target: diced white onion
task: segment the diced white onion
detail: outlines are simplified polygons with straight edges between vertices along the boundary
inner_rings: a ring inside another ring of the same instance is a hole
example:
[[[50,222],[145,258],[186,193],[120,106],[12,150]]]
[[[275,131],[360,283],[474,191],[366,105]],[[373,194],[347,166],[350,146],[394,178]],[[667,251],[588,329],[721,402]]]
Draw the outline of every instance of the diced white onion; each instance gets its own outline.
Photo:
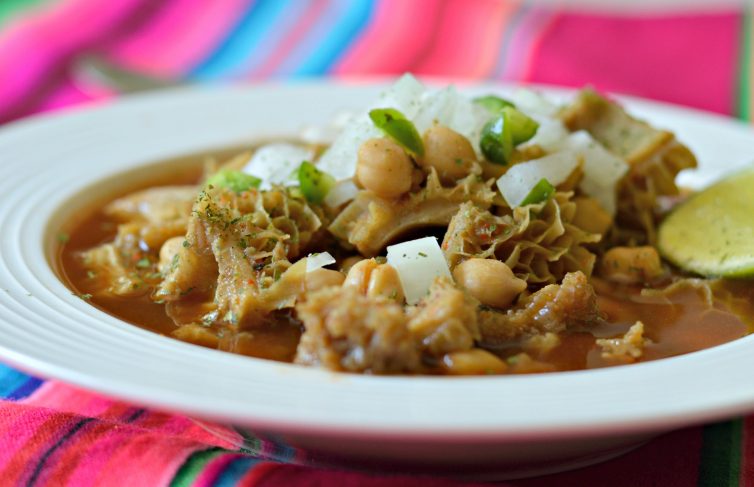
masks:
[[[354,183],[352,179],[347,179],[338,182],[328,193],[324,200],[324,203],[331,208],[336,208],[345,203],[355,198],[360,190]]]
[[[327,266],[336,262],[335,258],[327,252],[323,252],[319,253],[309,254],[306,259],[306,272],[310,272],[317,269]]]
[[[425,93],[420,101],[420,106],[413,121],[420,135],[435,124],[439,124],[452,129],[467,138],[479,153],[478,142],[481,135],[481,131],[484,125],[493,116],[483,107],[478,105],[466,96],[459,94],[453,85],[438,91]]]
[[[350,179],[355,173],[358,150],[362,143],[368,139],[381,136],[381,132],[376,128],[365,113],[359,116],[352,118],[331,145],[318,160],[317,165],[319,169],[331,175],[337,180]]]
[[[550,118],[537,114],[532,114],[531,117],[540,124],[534,136],[521,146],[531,146],[536,145],[549,152],[553,152],[559,149],[564,139],[568,138],[569,132],[559,120]]]
[[[554,117],[558,109],[558,106],[538,92],[528,89],[522,88],[515,91],[512,96],[512,100],[518,109],[530,116],[535,115],[539,115],[550,118]]]
[[[426,237],[405,242],[387,247],[387,262],[396,269],[408,304],[415,304],[426,295],[435,279],[442,276],[452,278],[442,251],[435,237]]]
[[[428,91],[422,83],[412,76],[407,74],[402,77],[373,103],[369,108],[393,108],[399,110],[408,119],[412,121],[421,135],[435,123],[444,125],[467,137],[477,151],[482,127],[491,116],[484,108],[472,102],[469,98],[458,93],[454,87],[450,87],[435,91]],[[351,118],[342,131],[318,162],[318,167],[332,175],[338,180],[351,178],[355,172],[358,150],[362,143],[371,138],[384,136],[382,132],[376,128],[369,118],[368,111]]]
[[[241,170],[262,180],[260,189],[269,189],[272,184],[290,185],[298,185],[297,177],[295,172],[304,160],[310,160],[313,156],[312,152],[305,148],[297,145],[285,143],[272,143],[261,147],[255,151],[248,163]]]
[[[373,103],[369,108],[393,108],[398,110],[409,119],[413,118],[420,108],[420,100],[426,91],[426,87],[411,74],[404,74]]]
[[[497,180],[497,185],[502,195],[510,207],[519,207],[521,203],[541,179],[546,179],[554,186],[564,182],[579,165],[580,158],[575,152],[564,150],[536,159],[520,163],[513,166]]]
[[[349,122],[355,116],[353,112],[349,111],[340,111],[334,115],[329,124],[325,125],[312,125],[304,127],[299,135],[304,142],[315,144],[331,144],[337,138],[340,133]]]
[[[600,204],[610,215],[614,215],[616,208],[616,184],[625,174],[629,168],[626,161],[607,150],[587,132],[582,130],[573,133],[563,140],[559,147],[565,150],[575,152],[583,159],[584,176],[580,183],[580,188],[588,195],[596,199]]]

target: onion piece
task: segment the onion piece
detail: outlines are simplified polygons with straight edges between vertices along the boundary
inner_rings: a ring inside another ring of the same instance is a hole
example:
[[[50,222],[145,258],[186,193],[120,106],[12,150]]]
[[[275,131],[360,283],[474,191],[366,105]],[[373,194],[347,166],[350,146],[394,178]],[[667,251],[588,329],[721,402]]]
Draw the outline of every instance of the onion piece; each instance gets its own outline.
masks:
[[[300,146],[287,143],[271,143],[263,146],[256,150],[249,161],[241,170],[245,173],[254,176],[262,180],[260,188],[264,190],[269,189],[274,184],[293,186],[298,186],[297,170],[304,160],[310,160],[313,156],[311,151]]]
[[[520,163],[513,166],[497,180],[497,186],[505,200],[511,208],[519,207],[533,189],[542,179],[546,179],[549,183],[555,186],[565,181],[579,165],[582,158],[573,151],[564,150],[536,159]]]
[[[517,109],[531,116],[538,115],[548,118],[554,118],[558,110],[558,106],[550,100],[541,94],[530,89],[520,88],[513,93],[512,99]]]
[[[600,204],[610,215],[614,215],[616,210],[616,186],[619,180],[625,175],[629,168],[626,161],[609,151],[591,136],[588,132],[581,130],[571,134],[559,144],[564,149],[577,153],[583,160],[583,168],[584,174],[579,186],[586,194],[596,199]]]
[[[387,262],[396,269],[408,304],[415,304],[422,298],[427,295],[432,284],[437,277],[446,277],[453,280],[442,251],[435,237],[426,237],[404,242],[387,247]]]
[[[481,155],[478,145],[483,127],[492,116],[487,109],[475,103],[469,97],[459,94],[453,85],[439,91],[427,92],[421,98],[416,115],[412,119],[419,133],[423,135],[426,130],[437,124],[445,126],[459,133],[469,140],[479,156]]]
[[[338,182],[328,193],[324,200],[324,203],[331,208],[336,208],[349,201],[353,200],[360,190],[355,184],[352,179],[346,179]]]
[[[306,271],[307,273],[334,263],[337,261],[332,255],[327,252],[322,252],[318,253],[309,254],[306,259]]]

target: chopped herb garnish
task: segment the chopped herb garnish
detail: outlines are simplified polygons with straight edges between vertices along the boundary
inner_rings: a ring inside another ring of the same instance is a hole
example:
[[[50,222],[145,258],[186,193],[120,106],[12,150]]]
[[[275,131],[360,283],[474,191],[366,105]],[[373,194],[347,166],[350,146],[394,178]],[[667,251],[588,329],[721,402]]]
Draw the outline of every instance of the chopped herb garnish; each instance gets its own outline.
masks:
[[[427,254],[423,252],[418,252],[418,255],[422,257],[427,257]]]
[[[87,276],[87,278],[92,279],[96,277],[96,273],[94,271],[88,270],[86,274]]]
[[[189,248],[191,245],[189,241],[187,240],[183,240],[182,245],[185,248]]]
[[[374,109],[369,112],[370,119],[373,121],[374,125],[404,148],[414,156],[423,156],[424,152],[424,148],[422,140],[414,124],[409,120],[398,110],[390,108]]]
[[[78,294],[77,296],[82,299],[85,300],[89,300],[92,298],[92,294],[86,293],[84,294]]]
[[[66,243],[70,240],[70,236],[66,233],[60,233],[57,235],[57,239],[59,243]]]
[[[145,258],[142,258],[136,262],[135,266],[140,269],[145,269],[150,267],[151,266],[151,262],[148,257],[143,257]]]

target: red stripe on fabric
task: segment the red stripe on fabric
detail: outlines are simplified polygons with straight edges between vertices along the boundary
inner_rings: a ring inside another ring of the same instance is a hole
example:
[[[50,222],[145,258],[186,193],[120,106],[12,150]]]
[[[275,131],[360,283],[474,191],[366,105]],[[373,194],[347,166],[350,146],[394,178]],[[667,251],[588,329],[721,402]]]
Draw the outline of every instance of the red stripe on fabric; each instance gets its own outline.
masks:
[[[24,442],[19,447],[0,472],[0,478],[8,485],[22,484],[32,476],[33,470],[44,454],[82,419],[72,414],[62,414],[51,411],[40,409],[29,408],[30,414],[40,414],[45,420],[34,429],[34,433]],[[16,406],[26,408],[26,406]]]
[[[413,487],[417,486],[428,487],[469,487],[474,486],[487,487],[491,484],[479,483],[465,483],[451,478],[420,476],[396,475],[374,475],[345,471],[322,469],[294,465],[272,464],[265,464],[256,465],[238,484],[239,487],[255,487],[312,486],[365,487]],[[518,485],[517,483],[500,483],[495,485],[500,487]],[[599,484],[580,484],[584,485],[601,485]],[[565,484],[550,484],[560,486]]]
[[[441,9],[442,0],[385,0],[378,3],[375,14],[369,25],[333,68],[332,73],[338,75],[387,74],[399,74],[412,69],[414,61],[432,43],[433,37],[434,25]]]
[[[240,15],[248,9],[253,0],[224,0],[220,2],[213,0],[175,0],[167,3],[167,7],[143,29],[125,39],[112,49],[111,54],[115,62],[153,75],[171,78],[180,77],[204,59],[221,43]]]
[[[97,478],[101,475],[102,469],[117,450],[125,447],[125,444],[133,438],[133,433],[128,429],[115,429],[112,424],[103,423],[97,427],[102,427],[102,433],[97,440],[91,443],[86,451],[82,451],[82,455],[85,456],[85,461],[78,463],[74,469],[69,473],[68,481],[68,485],[74,486],[83,485],[92,485]]]
[[[237,482],[236,487],[258,487],[265,484],[265,478],[279,468],[284,466],[280,464],[271,462],[261,462],[256,464]],[[286,484],[290,486],[294,484]],[[272,484],[267,483],[268,486]]]
[[[81,468],[92,469],[95,465],[90,455],[93,445],[97,444],[103,437],[110,436],[113,431],[113,425],[103,422],[99,423],[95,422],[78,432],[71,440],[64,444],[45,462],[45,466],[37,478],[36,485],[83,485],[82,483],[70,482],[75,472]]]
[[[313,26],[316,25],[323,12],[327,10],[328,4],[328,0],[314,0],[303,13],[295,24],[291,27],[289,35],[282,39],[280,44],[276,48],[272,49],[267,58],[257,69],[248,74],[251,79],[263,79],[268,77],[273,74],[276,69],[286,58],[300,43]]]
[[[146,418],[142,418],[139,422],[140,427],[151,430],[164,435],[173,436],[201,443],[208,445],[231,449],[235,448],[238,444],[232,444],[218,437],[190,419],[179,415],[170,415],[163,413],[148,412]]]
[[[740,475],[740,483],[742,487],[754,487],[754,416],[748,416],[744,418],[741,458]]]
[[[31,396],[23,402],[28,405],[47,408],[60,412],[76,414],[88,417],[104,418],[108,416],[108,412],[116,402],[105,397],[78,388],[54,381],[47,381],[35,395]]]
[[[525,487],[575,486],[588,485],[607,485],[613,487],[660,486],[687,487],[696,487],[700,460],[700,453],[702,445],[702,427],[689,428],[664,435],[635,450],[615,459],[589,467],[559,474],[516,482],[516,486]]]
[[[83,485],[107,485],[112,479],[116,479],[124,485],[168,485],[179,468],[192,453],[201,450],[206,449],[206,445],[178,438],[165,437],[129,428],[123,434],[122,444],[114,451],[95,469],[90,472],[80,472],[82,478],[89,474]]]
[[[413,68],[415,72],[422,74],[469,78],[481,78],[492,72],[498,59],[498,53],[505,27],[512,15],[521,6],[519,1],[476,0],[473,8],[468,8],[468,3],[464,0],[448,0],[438,27],[438,32],[432,50],[418,63]]]
[[[730,113],[735,92],[737,43],[739,38],[740,20],[738,13],[713,13],[694,15],[622,17],[605,15],[584,15],[569,13],[559,16],[543,38],[534,58],[528,81],[576,86],[591,84],[599,89],[620,92],[682,104],[722,113]]]
[[[51,413],[31,408],[26,408],[18,404],[3,402],[0,405],[0,433],[3,448],[0,448],[0,472],[11,470],[8,466],[9,462],[18,457],[28,458],[31,453],[23,448],[37,433],[44,423],[50,420]]]

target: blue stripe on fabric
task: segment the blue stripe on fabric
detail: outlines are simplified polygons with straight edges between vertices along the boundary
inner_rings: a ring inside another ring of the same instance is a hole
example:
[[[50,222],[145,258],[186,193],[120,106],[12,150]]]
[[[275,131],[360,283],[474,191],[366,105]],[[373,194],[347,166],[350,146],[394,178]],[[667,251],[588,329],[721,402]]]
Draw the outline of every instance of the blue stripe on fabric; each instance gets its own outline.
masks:
[[[255,51],[266,48],[266,41],[270,33],[278,29],[278,23],[293,2],[289,0],[257,0],[243,15],[233,30],[214,53],[207,59],[193,69],[188,78],[199,80],[209,80],[227,77],[237,74],[242,70],[245,62],[257,55]]]
[[[44,381],[35,377],[29,377],[29,379],[22,385],[14,391],[6,396],[6,399],[11,400],[20,400],[25,398],[29,396],[41,386]]]
[[[305,76],[325,74],[351,45],[354,40],[368,23],[373,14],[375,7],[375,0],[336,0],[337,10],[342,11],[340,16],[323,15],[323,22],[317,24],[313,29],[311,42],[302,42],[301,45],[307,50],[294,54],[299,61],[298,66],[286,72],[293,76]]]
[[[315,23],[311,25],[309,30],[293,48],[285,59],[280,62],[276,74],[286,76],[295,71],[312,54],[312,50],[316,49],[320,43],[322,38],[326,37],[333,29],[337,29],[337,22],[343,16],[343,12],[349,5],[341,0],[326,0],[327,4]]]
[[[250,457],[240,457],[230,462],[214,481],[213,486],[216,487],[235,487],[243,476],[257,464],[261,462],[261,459]]]
[[[10,395],[30,379],[31,377],[10,367],[0,364],[0,398],[6,398]]]
[[[301,19],[315,0],[298,0],[292,7],[286,10],[286,15],[281,16],[275,28],[270,30],[257,52],[252,56],[248,56],[235,71],[235,75],[241,73],[246,74],[251,73],[265,62],[275,51],[278,45],[282,43],[286,37],[291,35],[294,27]]]

